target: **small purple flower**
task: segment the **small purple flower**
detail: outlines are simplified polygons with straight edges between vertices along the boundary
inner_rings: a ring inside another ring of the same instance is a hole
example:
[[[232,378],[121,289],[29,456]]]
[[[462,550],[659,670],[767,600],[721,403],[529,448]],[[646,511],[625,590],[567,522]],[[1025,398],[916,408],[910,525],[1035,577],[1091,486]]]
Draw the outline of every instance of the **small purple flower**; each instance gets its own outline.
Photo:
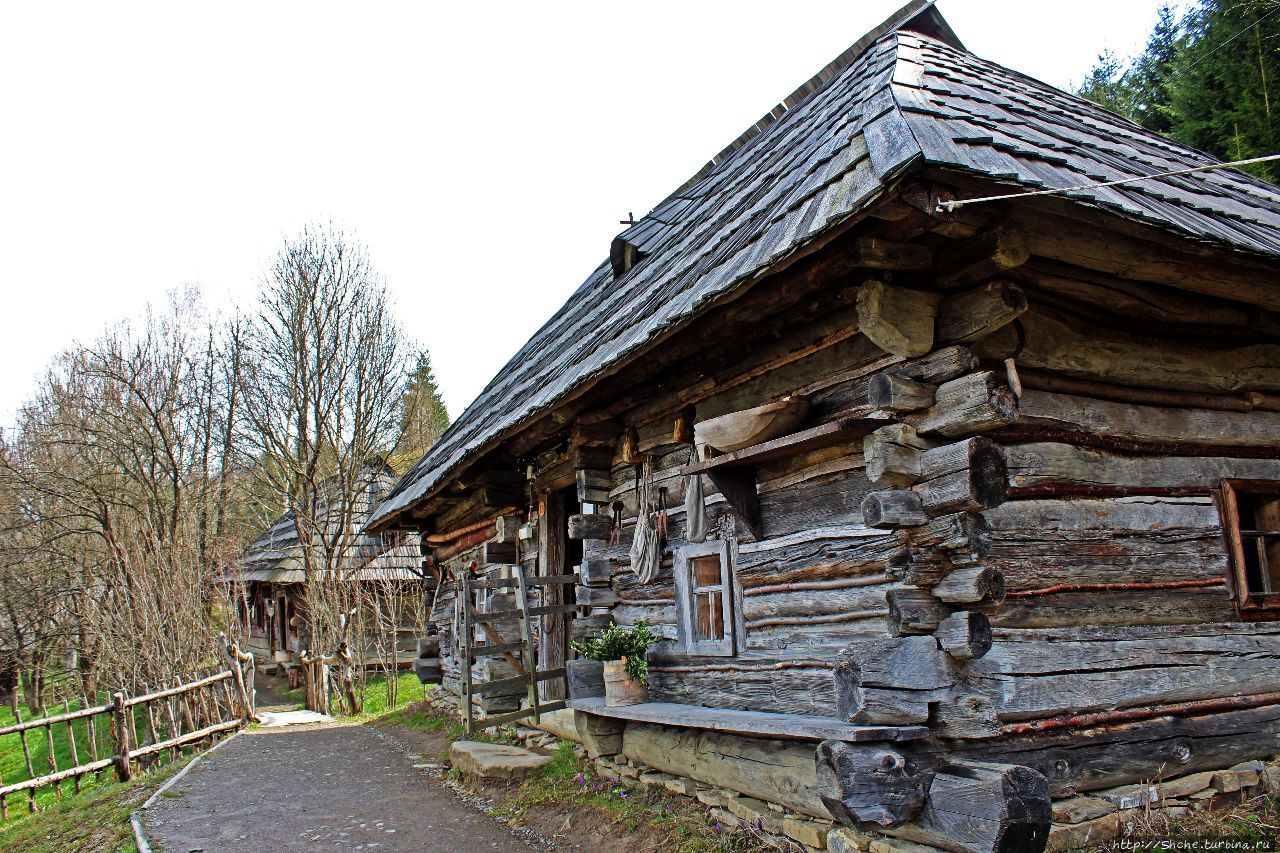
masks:
[[[619,798],[626,799],[628,795],[626,791],[619,791],[618,794]]]
[[[721,823],[718,822],[714,824],[713,828],[716,833],[720,833],[723,831],[723,827]]]
[[[586,785],[586,779],[583,774],[580,774],[575,778],[579,785]]]

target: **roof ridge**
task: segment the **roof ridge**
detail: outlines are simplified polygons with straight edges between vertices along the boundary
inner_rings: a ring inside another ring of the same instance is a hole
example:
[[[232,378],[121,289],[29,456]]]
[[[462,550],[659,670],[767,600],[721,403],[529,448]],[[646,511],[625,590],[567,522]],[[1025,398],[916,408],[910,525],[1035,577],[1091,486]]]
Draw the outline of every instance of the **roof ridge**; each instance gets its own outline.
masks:
[[[911,0],[861,37],[793,91],[706,163],[693,175],[660,202],[659,206],[679,196],[700,181],[747,143],[851,67],[880,42],[903,30],[911,30],[945,43],[956,49],[967,52],[960,40],[935,6],[937,0]]]

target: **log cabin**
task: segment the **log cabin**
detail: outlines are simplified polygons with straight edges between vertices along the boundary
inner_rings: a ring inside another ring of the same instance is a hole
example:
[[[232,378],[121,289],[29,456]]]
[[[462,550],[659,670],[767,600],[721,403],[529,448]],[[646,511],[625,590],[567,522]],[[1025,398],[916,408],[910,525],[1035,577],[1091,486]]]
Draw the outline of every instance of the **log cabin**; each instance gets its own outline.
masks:
[[[361,586],[366,594],[353,596],[365,610],[361,624],[370,625],[395,621],[396,668],[407,668],[414,658],[423,590],[435,582],[423,574],[420,540],[416,533],[369,534],[362,531],[377,497],[397,482],[394,472],[382,462],[362,471],[358,479],[360,493],[348,509],[342,501],[335,502],[329,525],[334,528],[328,539],[340,582]],[[250,544],[239,560],[238,570],[226,580],[231,583],[242,647],[255,655],[256,666],[295,678],[302,651],[330,655],[334,650],[311,648],[307,599],[307,570],[294,513],[287,512]],[[352,642],[352,652],[357,664],[372,668],[382,663],[375,641]],[[315,545],[316,564],[327,565],[323,546]],[[347,536],[340,534],[340,516],[350,514]]]
[[[1159,136],[1084,100],[970,54],[931,2],[914,2],[848,49],[616,239],[602,263],[375,509],[370,528],[428,534],[435,563],[455,580],[514,562],[529,576],[577,574],[577,586],[549,586],[536,642],[539,665],[563,666],[572,640],[612,623],[650,622],[666,639],[649,653],[649,703],[609,709],[598,700],[569,700],[587,748],[840,823],[954,850],[1042,850],[1059,803],[1140,783],[1215,771],[1280,752],[1280,189]],[[434,598],[445,688],[462,689],[455,582]],[[636,526],[661,533],[654,565],[632,566]],[[547,702],[563,695],[552,679],[539,693]]]

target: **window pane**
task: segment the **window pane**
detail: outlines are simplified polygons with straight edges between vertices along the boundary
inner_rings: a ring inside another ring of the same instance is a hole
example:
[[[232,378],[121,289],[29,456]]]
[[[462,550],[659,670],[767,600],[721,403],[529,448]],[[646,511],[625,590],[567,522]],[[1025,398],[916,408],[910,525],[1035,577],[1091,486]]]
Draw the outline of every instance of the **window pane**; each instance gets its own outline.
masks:
[[[694,589],[710,586],[719,586],[721,582],[721,569],[719,556],[713,555],[692,559]]]
[[[724,622],[722,610],[720,592],[716,592],[696,594],[694,601],[696,612],[695,639],[700,641],[724,639]]]

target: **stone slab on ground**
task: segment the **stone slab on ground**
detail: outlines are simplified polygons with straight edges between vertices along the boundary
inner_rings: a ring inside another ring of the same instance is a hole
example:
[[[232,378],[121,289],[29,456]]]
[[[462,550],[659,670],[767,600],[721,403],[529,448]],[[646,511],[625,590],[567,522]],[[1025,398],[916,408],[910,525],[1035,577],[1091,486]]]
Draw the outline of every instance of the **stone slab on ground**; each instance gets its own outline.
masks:
[[[262,711],[258,713],[260,727],[267,728],[283,727],[293,725],[304,725],[333,722],[333,718],[328,715],[308,710],[292,710],[288,711]]]
[[[552,760],[550,756],[541,755],[530,750],[515,746],[469,741],[455,741],[450,748],[450,759],[453,766],[465,774],[501,779],[514,780],[523,779],[535,770],[547,764]]]
[[[202,761],[143,814],[147,833],[156,848],[171,853],[199,850],[209,853],[310,853],[317,850],[364,850],[374,853],[425,851],[436,853],[508,853],[531,849],[520,837],[463,801],[422,770],[413,770],[410,758],[377,733],[359,725],[333,725],[309,728],[277,728],[245,732]]]

